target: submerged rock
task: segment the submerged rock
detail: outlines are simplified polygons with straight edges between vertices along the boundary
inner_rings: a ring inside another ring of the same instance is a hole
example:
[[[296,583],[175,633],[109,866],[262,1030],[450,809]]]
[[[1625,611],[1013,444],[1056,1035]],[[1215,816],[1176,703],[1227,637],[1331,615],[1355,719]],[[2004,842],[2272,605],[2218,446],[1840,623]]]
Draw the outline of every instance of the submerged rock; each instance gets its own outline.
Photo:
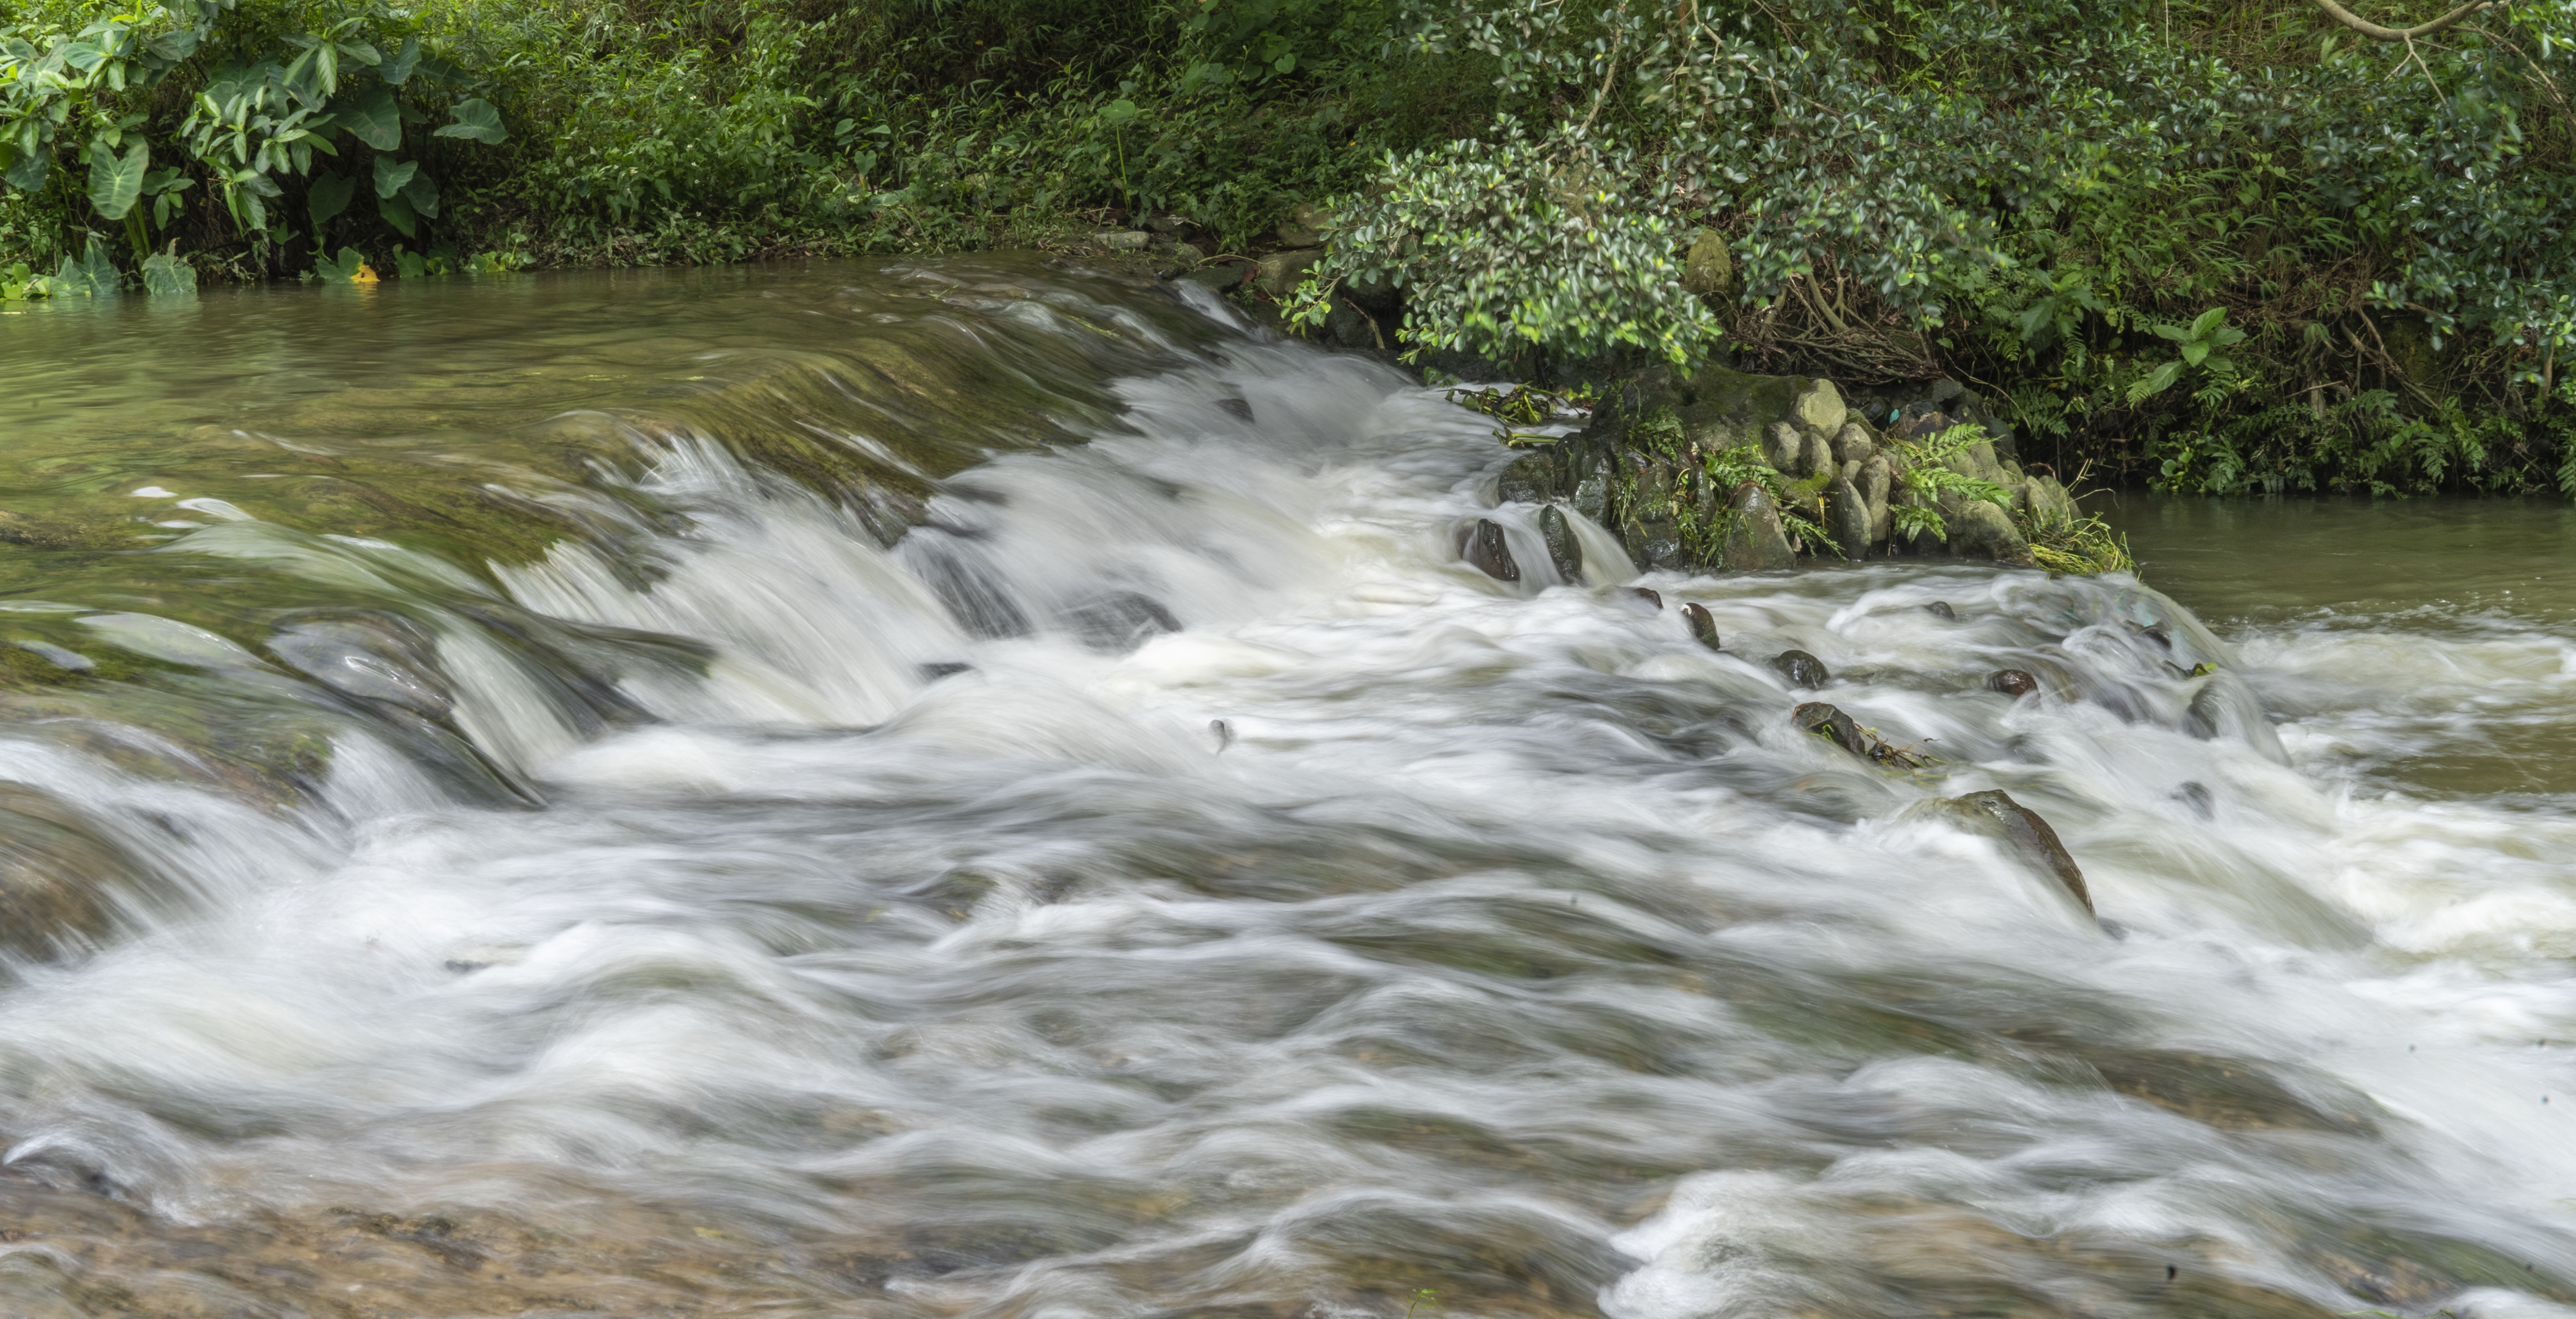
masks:
[[[1991,674],[1985,681],[1985,686],[1988,690],[2006,695],[2017,700],[2038,690],[2038,682],[2029,672],[2013,669],[2004,669]]]
[[[2051,826],[2041,817],[2000,790],[1990,790],[1929,802],[1931,810],[1965,831],[1996,840],[2006,851],[2044,877],[2055,880],[2090,916],[2096,912],[2082,872]]]
[[[1947,602],[1935,600],[1923,606],[1925,611],[1945,620],[1956,621],[1957,617],[1955,610]]]
[[[1695,639],[1711,650],[1721,649],[1721,640],[1712,615],[1702,604],[1691,602],[1683,605],[1681,611]]]
[[[1583,558],[1580,543],[1563,510],[1551,504],[1539,513],[1538,529],[1545,544],[1552,564],[1561,579],[1569,584],[1582,581]]]
[[[1663,606],[1661,594],[1649,588],[1633,587],[1629,589],[1631,596],[1647,603],[1653,610],[1660,612]]]
[[[1829,671],[1821,661],[1808,652],[1792,649],[1772,658],[1771,666],[1794,686],[1812,689],[1823,687],[1830,679]]]
[[[1133,649],[1154,635],[1180,631],[1180,624],[1164,605],[1148,596],[1132,591],[1114,591],[1086,600],[1064,611],[1064,621],[1086,647],[1111,654]]]
[[[1518,582],[1522,575],[1510,551],[1503,529],[1492,520],[1479,518],[1464,531],[1460,550],[1463,560],[1490,576],[1506,582]]]

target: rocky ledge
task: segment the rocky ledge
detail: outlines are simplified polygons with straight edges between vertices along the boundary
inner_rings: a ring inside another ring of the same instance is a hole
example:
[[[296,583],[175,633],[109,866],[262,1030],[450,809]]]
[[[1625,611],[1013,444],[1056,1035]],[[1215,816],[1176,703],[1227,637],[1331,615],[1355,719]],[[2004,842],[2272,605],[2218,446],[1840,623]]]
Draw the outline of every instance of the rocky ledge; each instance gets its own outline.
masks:
[[[1615,533],[1640,568],[1758,570],[1793,566],[1801,556],[1852,558],[1943,553],[2022,566],[2061,566],[2043,543],[2067,535],[2078,521],[2073,501],[2055,475],[2025,471],[2010,455],[2010,429],[1954,382],[1936,381],[1907,399],[1847,399],[1833,382],[1820,378],[1751,375],[1708,362],[1688,373],[1656,366],[1607,387],[1582,432],[1551,441],[1514,437],[1529,450],[1507,468],[1500,487],[1505,500],[1565,503]],[[1939,516],[1906,516],[1908,507]]]

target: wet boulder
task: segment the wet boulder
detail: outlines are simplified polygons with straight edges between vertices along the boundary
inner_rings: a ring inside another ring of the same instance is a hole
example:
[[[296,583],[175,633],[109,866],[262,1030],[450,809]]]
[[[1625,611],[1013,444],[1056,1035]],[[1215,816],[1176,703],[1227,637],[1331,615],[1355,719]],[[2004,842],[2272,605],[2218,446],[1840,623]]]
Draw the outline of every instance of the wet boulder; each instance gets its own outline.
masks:
[[[1134,591],[1113,591],[1087,599],[1065,610],[1063,620],[1087,648],[1106,653],[1121,653],[1135,648],[1156,635],[1180,631],[1180,624],[1164,605],[1150,597]]]
[[[1649,588],[1639,587],[1632,587],[1627,589],[1630,597],[1643,603],[1653,612],[1661,612],[1663,605],[1661,594]]]
[[[1259,259],[1253,285],[1273,298],[1285,300],[1304,281],[1308,272],[1323,256],[1322,249],[1311,248],[1272,253]]]
[[[1683,604],[1681,612],[1694,638],[1703,645],[1712,650],[1721,649],[1721,641],[1713,616],[1705,606],[1695,602]]]
[[[2039,685],[2033,675],[2025,671],[2014,669],[2004,669],[1991,674],[1984,683],[1987,690],[2002,694],[2017,700],[2038,691]]]
[[[1844,557],[1857,561],[1866,555],[1872,542],[1872,517],[1865,498],[1849,479],[1837,479],[1828,486],[1826,502],[1826,530],[1833,537]]]
[[[47,794],[14,785],[0,785],[0,954],[44,961],[103,943],[119,922],[126,897],[146,891],[146,871],[122,847],[95,832],[77,813]]]
[[[1563,510],[1551,504],[1539,513],[1538,528],[1552,564],[1560,578],[1568,584],[1582,581],[1583,559],[1580,542]]]
[[[1893,469],[1885,454],[1875,454],[1862,463],[1855,484],[1865,504],[1869,521],[1868,542],[1874,546],[1886,543],[1891,533],[1892,517],[1888,510],[1893,481]]]
[[[1858,726],[1846,713],[1830,703],[1811,702],[1798,705],[1792,712],[1792,724],[1802,732],[1822,738],[1857,756],[1876,760],[1883,744]]]
[[[1825,665],[1813,655],[1802,650],[1791,649],[1775,656],[1770,663],[1792,686],[1810,689],[1822,688],[1831,678]]]
[[[1796,561],[1772,497],[1758,485],[1748,482],[1738,488],[1729,508],[1729,526],[1723,553],[1724,566],[1731,570],[1755,571],[1793,567]]]
[[[1492,520],[1480,518],[1463,531],[1460,553],[1465,561],[1491,577],[1508,582],[1518,582],[1521,578],[1520,570],[1510,551],[1503,528]]]
[[[1947,621],[1956,621],[1957,615],[1953,607],[1944,601],[1935,600],[1923,606],[1925,611]]]
[[[1968,500],[1949,521],[1949,542],[1953,553],[1966,557],[1988,558],[2003,564],[2030,566],[2033,562],[2027,543],[2003,510],[1984,500]]]
[[[1926,803],[1929,811],[1962,830],[1996,841],[2004,851],[2046,879],[2054,881],[2090,915],[2096,912],[2080,867],[2048,822],[2001,790],[1990,790]]]

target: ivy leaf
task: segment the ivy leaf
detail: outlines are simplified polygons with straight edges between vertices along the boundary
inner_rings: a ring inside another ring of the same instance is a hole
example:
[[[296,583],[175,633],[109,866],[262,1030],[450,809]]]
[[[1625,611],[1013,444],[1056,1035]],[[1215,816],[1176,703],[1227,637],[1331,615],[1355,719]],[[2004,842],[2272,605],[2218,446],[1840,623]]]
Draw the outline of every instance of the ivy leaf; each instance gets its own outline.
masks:
[[[325,224],[346,210],[354,195],[357,180],[336,175],[326,171],[316,176],[308,194],[308,204],[317,238]]]
[[[144,177],[148,170],[149,152],[147,144],[138,140],[121,159],[103,146],[94,146],[91,155],[89,196],[94,208],[106,220],[122,220],[140,198]]]
[[[453,109],[455,122],[435,130],[435,136],[466,138],[489,144],[498,144],[508,137],[496,108],[480,98],[470,98],[457,104]]]
[[[418,163],[414,161],[395,162],[390,156],[379,155],[374,158],[373,171],[376,195],[381,199],[393,198],[407,186],[418,173]]]
[[[399,147],[401,134],[400,114],[390,90],[378,85],[368,89],[338,114],[337,122],[346,127],[363,143],[380,151],[390,151]]]

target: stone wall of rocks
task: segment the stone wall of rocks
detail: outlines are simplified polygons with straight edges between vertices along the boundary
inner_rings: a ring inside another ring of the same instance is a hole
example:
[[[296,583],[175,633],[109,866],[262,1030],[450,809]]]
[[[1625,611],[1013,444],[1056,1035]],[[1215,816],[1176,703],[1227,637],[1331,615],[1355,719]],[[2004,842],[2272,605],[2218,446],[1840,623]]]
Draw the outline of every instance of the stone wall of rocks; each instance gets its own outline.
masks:
[[[1945,554],[2029,565],[2025,529],[2065,524],[2074,518],[2073,502],[2053,474],[2025,472],[2010,454],[2010,431],[1955,382],[1937,381],[1899,398],[1876,392],[1850,401],[1832,382],[1818,378],[1750,375],[1708,362],[1688,375],[1660,366],[1624,379],[1608,390],[1582,433],[1534,445],[1504,473],[1504,499],[1568,505],[1615,532],[1640,568],[1755,570],[1792,567],[1799,558],[1834,554],[1826,545],[1804,544],[1782,520],[1772,492],[1751,481],[1730,485],[1709,475],[1710,458],[1730,449],[1816,491],[1816,502],[1800,511],[1824,529],[1848,559],[1906,554]],[[1914,480],[1905,454],[1888,439],[1928,438],[1961,423],[1986,425],[1989,435],[1949,461],[1952,470],[2005,488],[2015,507],[2010,511]],[[1946,542],[1899,532],[1892,507],[1937,507],[1950,529]]]

